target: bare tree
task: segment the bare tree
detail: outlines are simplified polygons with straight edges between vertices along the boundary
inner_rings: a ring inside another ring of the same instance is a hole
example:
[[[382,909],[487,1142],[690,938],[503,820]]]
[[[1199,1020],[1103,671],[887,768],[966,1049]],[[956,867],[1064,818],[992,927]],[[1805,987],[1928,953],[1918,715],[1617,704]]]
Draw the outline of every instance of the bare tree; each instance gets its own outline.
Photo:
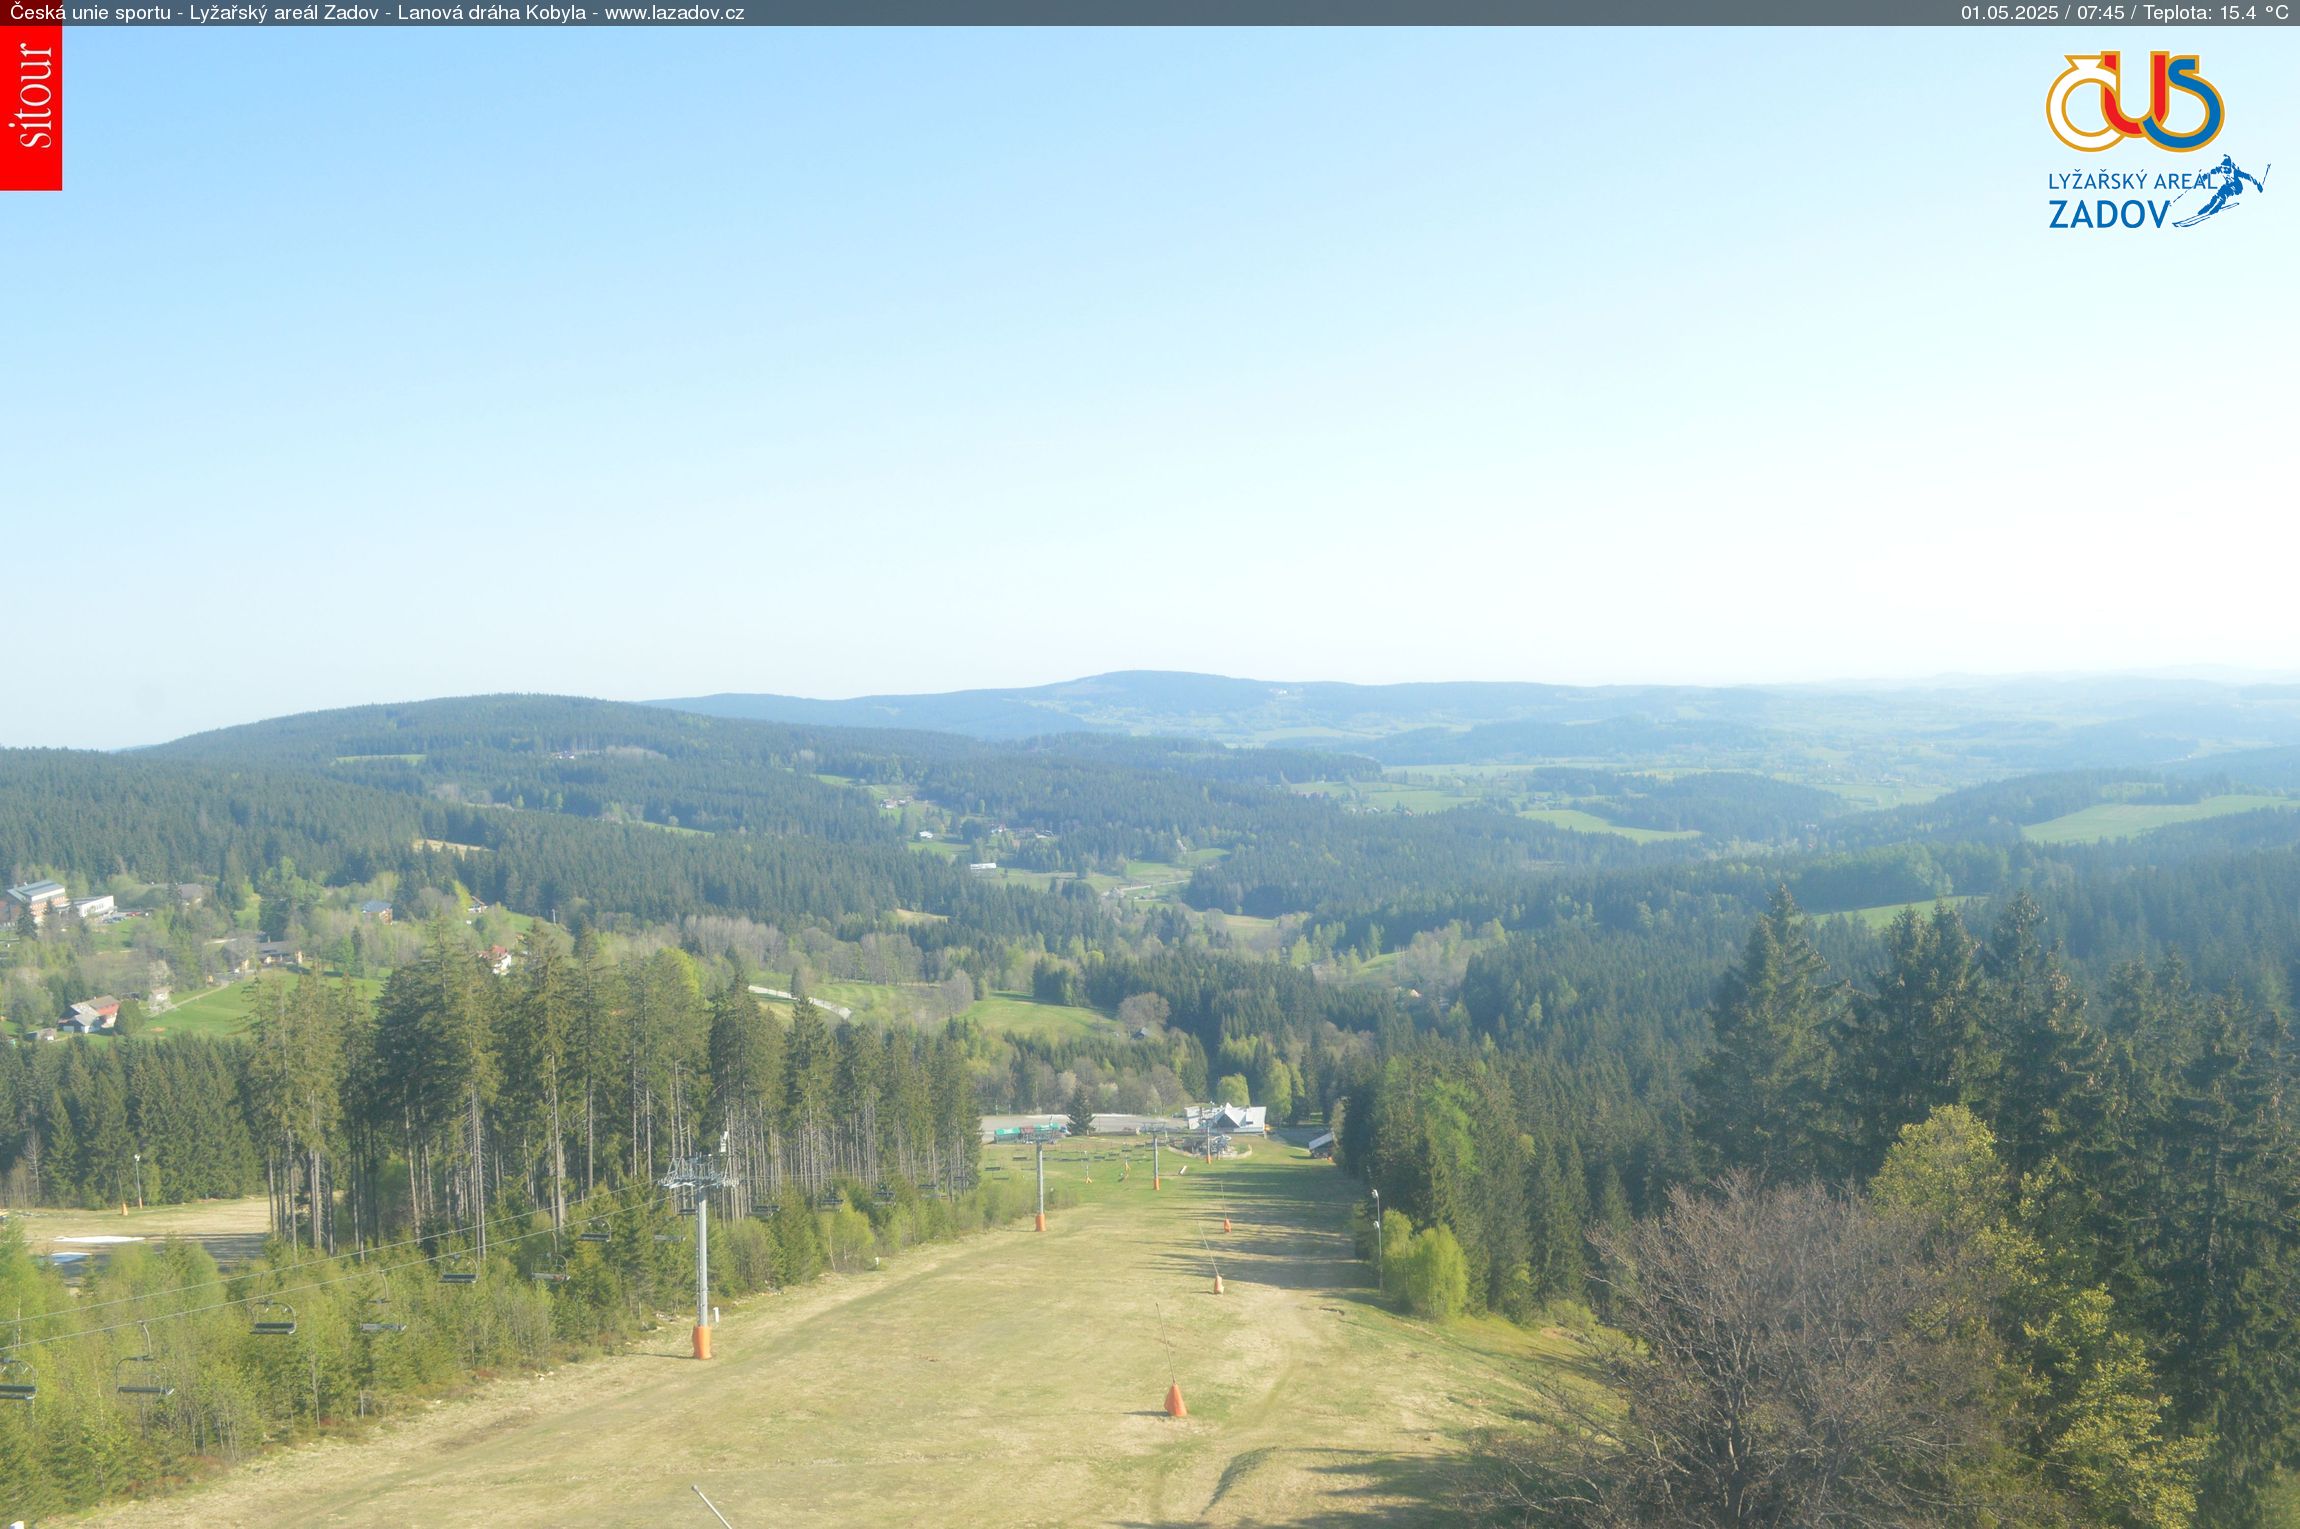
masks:
[[[1553,1438],[1503,1448],[1505,1497],[1546,1524],[1562,1518],[1595,1525],[1796,1526],[1927,1526],[1972,1521],[1996,1493],[1990,1468],[1996,1445],[1987,1393],[1994,1372],[1979,1311],[1984,1293],[1930,1256],[1915,1225],[1817,1185],[1770,1188],[1737,1174],[1705,1194],[1678,1190],[1662,1217],[1596,1238],[1623,1338],[1599,1352],[1603,1391],[1555,1393],[1569,1424]]]

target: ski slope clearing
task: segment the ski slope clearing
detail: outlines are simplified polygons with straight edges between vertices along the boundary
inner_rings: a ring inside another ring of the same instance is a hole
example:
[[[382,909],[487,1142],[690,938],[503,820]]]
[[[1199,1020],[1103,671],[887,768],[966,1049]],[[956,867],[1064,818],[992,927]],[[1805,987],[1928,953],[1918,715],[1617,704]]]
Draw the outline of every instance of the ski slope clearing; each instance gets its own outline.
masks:
[[[1293,1146],[1265,1141],[1248,1160],[1188,1166],[1168,1153],[1162,1190],[1151,1190],[1148,1152],[1125,1137],[1050,1151],[1048,1178],[1076,1185],[1085,1199],[1039,1235],[1022,1225],[916,1251],[883,1267],[728,1309],[710,1363],[685,1359],[686,1329],[673,1323],[633,1350],[535,1377],[511,1378],[349,1439],[280,1452],[178,1497],[113,1507],[75,1521],[101,1525],[712,1524],[692,1488],[699,1485],[735,1526],[973,1524],[1427,1524],[1459,1521],[1471,1432],[1539,1409],[1532,1381],[1576,1358],[1575,1340],[1483,1320],[1435,1329],[1384,1310],[1346,1235],[1355,1182]],[[993,1171],[1028,1175],[1029,1154],[988,1149]],[[1191,1415],[1177,1422],[1161,1410],[1169,1380],[1179,1380]]]

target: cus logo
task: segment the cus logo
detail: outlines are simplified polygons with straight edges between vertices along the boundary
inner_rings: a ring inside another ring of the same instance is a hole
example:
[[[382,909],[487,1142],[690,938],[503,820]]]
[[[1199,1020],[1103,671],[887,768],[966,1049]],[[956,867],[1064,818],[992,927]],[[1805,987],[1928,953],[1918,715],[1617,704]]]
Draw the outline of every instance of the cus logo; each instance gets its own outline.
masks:
[[[2144,137],[2170,152],[2191,152],[2210,144],[2224,124],[2224,105],[2218,88],[2199,74],[2199,56],[2155,51],[2151,55],[2148,115],[2138,118],[2127,115],[2122,106],[2121,55],[2113,50],[2091,55],[2064,55],[2068,68],[2053,81],[2047,100],[2048,125],[2063,143],[2082,152],[2101,152],[2131,139]],[[2169,125],[2174,91],[2195,97],[2203,108],[2203,121],[2191,131],[2173,132]],[[2079,94],[2089,87],[2098,87],[2098,127],[2083,124],[2073,109]]]

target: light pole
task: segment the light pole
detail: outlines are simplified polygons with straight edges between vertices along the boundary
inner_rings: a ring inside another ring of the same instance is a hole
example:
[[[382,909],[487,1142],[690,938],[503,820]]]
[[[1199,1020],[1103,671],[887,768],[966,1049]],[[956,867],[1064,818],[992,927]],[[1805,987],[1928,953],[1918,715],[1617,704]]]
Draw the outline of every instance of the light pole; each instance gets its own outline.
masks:
[[[1386,1298],[1386,1271],[1382,1241],[1382,1217],[1381,1200],[1378,1189],[1372,1189],[1371,1193],[1373,1202],[1376,1231],[1376,1256],[1378,1286],[1381,1294]]]
[[[711,1357],[708,1263],[708,1198],[713,1191],[735,1187],[738,1181],[726,1173],[710,1154],[700,1154],[676,1164],[659,1182],[662,1188],[691,1191],[696,1199],[697,1251],[697,1303],[693,1342],[694,1358],[705,1361]],[[723,1131],[717,1157],[723,1162],[730,1134]]]
[[[1042,1137],[1036,1143],[1037,1199],[1037,1208],[1035,1230],[1040,1233],[1046,1232],[1047,1227],[1045,1209],[1044,1160],[1045,1143]]]
[[[140,1152],[132,1154],[135,1166],[135,1174],[137,1205],[140,1210],[144,1207],[144,1198],[141,1183],[141,1176],[140,1167],[141,1159]]]

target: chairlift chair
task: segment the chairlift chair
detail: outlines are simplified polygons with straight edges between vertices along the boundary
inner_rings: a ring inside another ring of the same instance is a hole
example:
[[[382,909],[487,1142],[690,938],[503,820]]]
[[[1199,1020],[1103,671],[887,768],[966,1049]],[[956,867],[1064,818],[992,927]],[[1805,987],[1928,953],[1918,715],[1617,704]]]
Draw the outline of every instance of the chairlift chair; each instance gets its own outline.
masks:
[[[126,1365],[136,1364],[150,1366],[158,1362],[150,1337],[148,1324],[139,1324],[142,1333],[144,1353],[121,1357],[115,1364],[115,1390],[117,1394],[144,1397],[165,1397],[174,1395],[175,1387],[171,1384],[159,1383],[155,1381],[129,1382],[122,1378],[122,1370]],[[141,1373],[150,1376],[155,1372],[147,1370]]]
[[[611,1233],[603,1227],[591,1226],[578,1233],[576,1240],[583,1243],[604,1244],[611,1242]]]
[[[0,1358],[0,1401],[32,1402],[37,1394],[36,1376],[28,1361],[14,1356]]]
[[[297,1321],[293,1307],[277,1300],[266,1300],[258,1308],[259,1312],[280,1312],[285,1316],[264,1317],[260,1316],[253,1322],[251,1330],[257,1336],[292,1336],[297,1330]]]
[[[450,1257],[442,1266],[440,1282],[447,1285],[467,1286],[476,1284],[478,1280],[478,1271],[474,1262],[469,1254],[458,1254]]]
[[[379,1315],[358,1323],[358,1332],[371,1335],[397,1335],[407,1332],[407,1323],[386,1320]],[[379,1296],[370,1299],[367,1304],[374,1307],[383,1308],[388,1306],[388,1296]]]
[[[141,1397],[172,1397],[176,1389],[173,1385],[154,1381],[130,1382],[121,1378],[121,1367],[132,1364],[156,1364],[157,1356],[148,1353],[121,1357],[115,1365],[115,1390],[117,1394]]]

